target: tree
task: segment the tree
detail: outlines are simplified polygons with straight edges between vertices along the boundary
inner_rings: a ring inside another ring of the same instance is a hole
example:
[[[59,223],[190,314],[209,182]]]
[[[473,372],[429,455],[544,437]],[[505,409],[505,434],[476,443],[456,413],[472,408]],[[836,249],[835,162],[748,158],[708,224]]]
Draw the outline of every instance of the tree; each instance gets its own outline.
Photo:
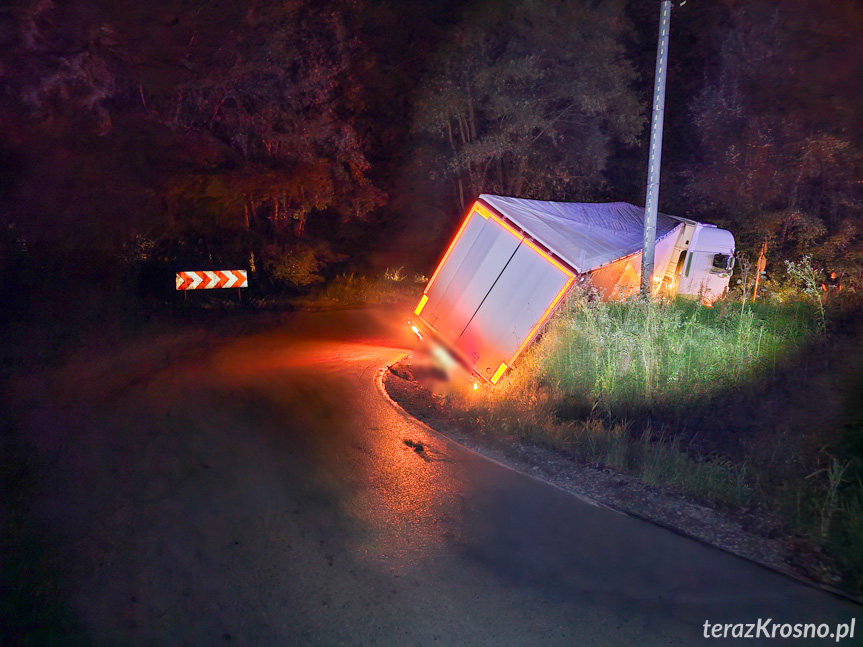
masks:
[[[230,211],[242,229],[257,231],[260,251],[291,250],[290,239],[302,239],[309,216],[330,209],[345,218],[361,217],[381,204],[383,196],[366,177],[369,166],[353,121],[359,109],[359,87],[353,68],[361,44],[349,32],[345,22],[350,20],[349,3],[334,2],[321,9],[296,0],[262,8],[250,4],[239,26],[225,34],[219,48],[189,53],[188,64],[194,72],[189,80],[177,86],[175,95],[161,99],[157,115],[165,125],[197,134],[199,138],[216,142],[225,150],[221,160],[209,167],[195,167],[171,180],[166,194],[175,208],[191,201],[209,211]]]
[[[720,43],[718,60],[691,108],[700,144],[695,161],[687,172],[689,196],[699,202],[699,211],[713,212],[731,225],[747,247],[755,248],[768,240],[770,249],[783,258],[797,258],[808,251],[821,263],[835,264],[841,248],[847,249],[861,231],[859,219],[863,198],[859,181],[863,148],[861,124],[848,112],[863,99],[859,84],[848,84],[846,79],[863,70],[863,59],[856,44],[863,14],[858,4],[847,0],[814,5],[798,0],[775,0],[736,6]]]
[[[296,221],[296,231],[302,234],[308,214],[331,207],[347,217],[360,217],[379,204],[381,196],[366,179],[368,165],[353,123],[354,114],[359,108],[357,83],[352,71],[352,62],[358,43],[346,33],[344,7],[335,2],[322,9],[296,0],[260,9],[250,5],[241,26],[225,35],[225,42],[216,52],[208,51],[190,56],[195,76],[177,88],[176,100],[163,106],[161,117],[166,124],[201,133],[222,143],[236,156],[239,172],[230,168],[223,180],[242,196],[250,212],[262,206],[269,208],[272,220],[287,218]]]
[[[51,205],[40,195],[18,195],[29,213],[50,213],[54,230],[60,213],[78,233],[91,222],[95,234],[104,233],[109,222],[130,238],[137,230],[161,239],[165,255],[186,261],[254,262],[252,255],[327,249],[316,241],[306,241],[309,222],[321,214],[360,219],[383,202],[383,193],[368,180],[369,166],[355,122],[362,109],[358,73],[367,58],[356,30],[363,0],[263,3],[252,0],[214,5],[203,1],[161,0],[153,5],[127,5],[90,0],[77,3],[56,3],[49,0],[19,0],[0,17],[5,48],[0,54],[6,90],[0,97],[0,110],[27,134],[19,138],[8,125],[2,140],[33,168],[43,165],[53,177],[50,183]],[[318,260],[336,257],[322,250]],[[295,272],[291,276],[314,276],[314,272]],[[83,185],[93,186],[84,197]]]
[[[432,178],[449,180],[461,208],[482,191],[549,199],[589,197],[602,187],[606,162],[616,144],[633,145],[644,126],[643,110],[631,87],[635,75],[620,40],[629,26],[622,17],[622,3],[556,2],[484,3],[467,14],[461,25],[455,29],[433,64],[433,71],[419,96],[414,130],[428,138],[427,162]]]

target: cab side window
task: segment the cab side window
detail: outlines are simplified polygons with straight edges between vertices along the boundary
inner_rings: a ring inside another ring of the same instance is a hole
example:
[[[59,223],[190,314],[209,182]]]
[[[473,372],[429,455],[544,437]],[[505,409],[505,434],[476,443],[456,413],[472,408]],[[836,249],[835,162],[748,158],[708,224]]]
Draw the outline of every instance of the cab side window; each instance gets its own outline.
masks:
[[[714,254],[711,267],[711,271],[714,273],[725,273],[732,271],[734,264],[734,258],[732,255],[722,254]]]

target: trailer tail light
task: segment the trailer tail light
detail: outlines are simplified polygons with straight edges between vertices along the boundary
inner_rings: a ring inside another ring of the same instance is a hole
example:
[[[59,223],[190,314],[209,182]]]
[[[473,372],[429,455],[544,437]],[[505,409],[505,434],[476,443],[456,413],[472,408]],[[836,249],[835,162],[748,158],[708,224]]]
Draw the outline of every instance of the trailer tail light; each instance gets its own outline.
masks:
[[[473,210],[480,214],[484,219],[488,219],[489,217],[493,215],[488,209],[478,202],[473,205]]]
[[[422,311],[428,300],[428,296],[424,294],[421,299],[414,312],[418,317]]]
[[[415,333],[417,337],[421,340],[423,339],[423,336],[419,328],[415,325],[411,325],[411,330]]]
[[[491,381],[494,385],[498,381],[508,367],[506,363],[501,363],[496,371],[491,378]]]

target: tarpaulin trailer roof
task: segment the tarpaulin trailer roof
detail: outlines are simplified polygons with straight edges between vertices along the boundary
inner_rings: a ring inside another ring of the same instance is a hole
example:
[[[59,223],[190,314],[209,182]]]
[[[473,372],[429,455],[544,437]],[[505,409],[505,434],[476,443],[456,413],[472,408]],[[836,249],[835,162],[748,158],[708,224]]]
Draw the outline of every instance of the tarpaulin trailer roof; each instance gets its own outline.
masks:
[[[627,203],[566,203],[532,200],[483,194],[473,205],[427,285],[415,310],[414,331],[431,335],[476,375],[494,384],[540,331],[541,327],[579,276],[589,275],[593,283],[610,298],[620,295],[621,286],[637,285],[642,242],[644,209]],[[659,214],[657,220],[656,265],[660,281],[679,245],[684,227],[699,223]]]
[[[605,203],[569,203],[533,200],[482,194],[480,200],[490,206],[505,219],[516,225],[530,237],[541,243],[578,273],[586,273],[641,251],[643,239],[644,217],[644,208],[623,202]],[[681,225],[681,221],[658,213],[656,231],[657,242]]]

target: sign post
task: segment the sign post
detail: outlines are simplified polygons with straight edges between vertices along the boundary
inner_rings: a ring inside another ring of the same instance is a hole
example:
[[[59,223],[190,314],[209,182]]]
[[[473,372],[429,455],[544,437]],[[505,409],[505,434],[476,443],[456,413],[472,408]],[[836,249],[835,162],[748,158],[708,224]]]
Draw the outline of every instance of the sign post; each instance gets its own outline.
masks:
[[[656,229],[660,175],[661,154],[663,130],[666,77],[672,0],[662,0],[661,9],[654,89],[649,156],[649,169],[646,195],[641,276],[641,296],[648,299],[652,293],[652,283],[654,264]]]

